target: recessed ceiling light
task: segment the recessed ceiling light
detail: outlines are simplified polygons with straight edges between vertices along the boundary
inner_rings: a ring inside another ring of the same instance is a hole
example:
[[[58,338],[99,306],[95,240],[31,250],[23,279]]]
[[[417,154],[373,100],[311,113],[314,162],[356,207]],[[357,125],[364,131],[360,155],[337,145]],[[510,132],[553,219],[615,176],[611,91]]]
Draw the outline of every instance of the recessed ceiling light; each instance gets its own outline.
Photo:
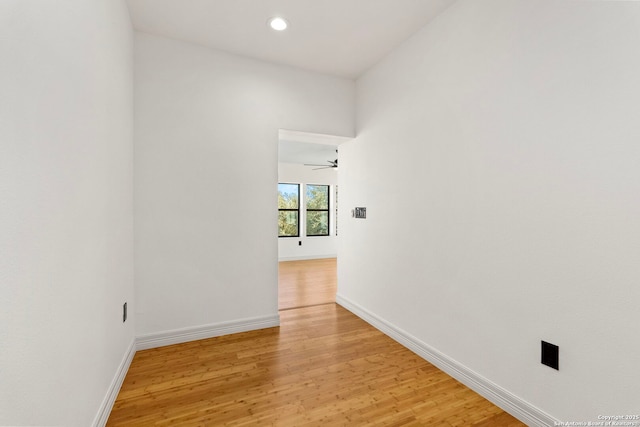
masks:
[[[274,30],[278,31],[282,31],[286,29],[288,27],[288,23],[284,18],[278,17],[273,17],[269,19],[268,23],[270,27]]]

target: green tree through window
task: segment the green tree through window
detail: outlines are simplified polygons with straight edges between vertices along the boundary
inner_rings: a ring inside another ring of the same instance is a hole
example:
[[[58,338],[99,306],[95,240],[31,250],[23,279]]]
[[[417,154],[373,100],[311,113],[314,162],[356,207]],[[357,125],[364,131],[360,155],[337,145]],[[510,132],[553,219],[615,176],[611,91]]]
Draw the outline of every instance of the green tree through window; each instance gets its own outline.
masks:
[[[329,185],[306,185],[306,223],[307,227],[306,232],[306,236],[329,236]]]
[[[278,183],[278,207],[279,211],[278,218],[279,237],[299,237],[299,184],[294,184]]]

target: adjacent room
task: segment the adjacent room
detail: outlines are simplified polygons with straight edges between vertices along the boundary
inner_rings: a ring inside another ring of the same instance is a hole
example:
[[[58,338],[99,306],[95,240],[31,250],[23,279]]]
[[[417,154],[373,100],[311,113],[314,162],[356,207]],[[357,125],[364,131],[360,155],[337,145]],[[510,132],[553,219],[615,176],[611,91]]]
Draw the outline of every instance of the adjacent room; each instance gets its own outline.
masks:
[[[278,304],[279,310],[334,303],[337,289],[337,217],[338,150],[339,144],[349,141],[352,138],[280,130],[279,134],[278,151],[278,256],[279,263],[278,280],[279,300]]]
[[[0,360],[0,426],[289,425],[535,426],[640,424],[640,323],[636,320],[640,298],[640,2],[627,1],[517,0],[4,0],[0,2]]]

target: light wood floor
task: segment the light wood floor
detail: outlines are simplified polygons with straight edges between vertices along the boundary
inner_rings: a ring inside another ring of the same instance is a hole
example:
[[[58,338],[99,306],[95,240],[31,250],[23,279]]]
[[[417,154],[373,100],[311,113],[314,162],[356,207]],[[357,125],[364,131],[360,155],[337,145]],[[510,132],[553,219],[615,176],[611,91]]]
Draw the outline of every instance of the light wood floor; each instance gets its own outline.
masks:
[[[279,306],[280,310],[335,302],[337,276],[336,265],[336,257],[335,258],[321,259],[279,262]]]
[[[518,421],[346,310],[334,303],[281,311],[281,328],[272,328],[197,341],[138,352],[135,356],[108,421],[108,426],[267,426],[357,426],[362,425],[385,426],[524,426]]]

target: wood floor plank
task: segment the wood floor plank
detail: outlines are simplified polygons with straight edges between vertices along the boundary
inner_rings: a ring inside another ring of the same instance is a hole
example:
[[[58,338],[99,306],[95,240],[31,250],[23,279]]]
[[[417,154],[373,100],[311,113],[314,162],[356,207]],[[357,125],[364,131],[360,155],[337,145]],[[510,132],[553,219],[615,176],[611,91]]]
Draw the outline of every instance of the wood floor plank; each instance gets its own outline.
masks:
[[[341,307],[333,304],[281,311],[281,326],[137,352],[135,356],[117,399],[107,425],[112,427],[121,426],[331,426],[354,425],[391,426],[490,426],[515,427],[523,424]]]
[[[318,259],[294,261],[284,261],[279,263],[279,306],[280,310],[331,303],[335,302],[335,297],[337,286],[337,263],[336,258],[327,258],[325,259]]]

